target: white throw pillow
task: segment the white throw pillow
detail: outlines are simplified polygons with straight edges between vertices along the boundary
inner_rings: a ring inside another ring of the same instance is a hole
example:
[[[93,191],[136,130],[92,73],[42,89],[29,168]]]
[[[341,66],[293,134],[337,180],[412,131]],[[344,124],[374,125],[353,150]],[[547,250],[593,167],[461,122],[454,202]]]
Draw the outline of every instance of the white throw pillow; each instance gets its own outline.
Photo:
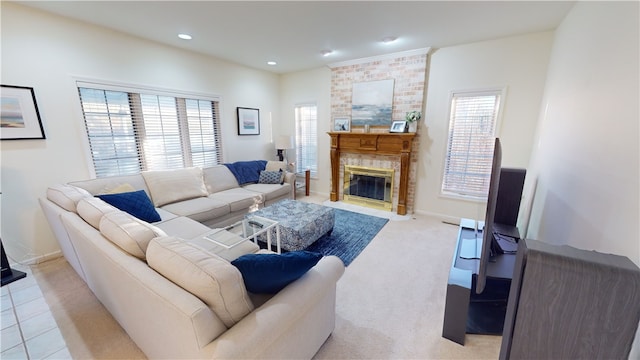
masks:
[[[131,255],[145,261],[147,248],[149,243],[153,238],[167,235],[161,229],[142,221],[122,211],[115,211],[104,214],[99,224],[99,229],[102,235]]]
[[[211,308],[226,326],[230,328],[253,310],[254,308],[246,290],[242,276],[238,269],[222,258],[182,239],[174,237],[159,237],[152,240],[147,250],[147,261],[149,266],[176,284],[199,298]]]
[[[288,171],[287,170],[287,166],[285,162],[283,161],[267,161],[267,163],[265,167],[265,171],[277,171],[281,170],[284,172]]]
[[[154,205],[158,207],[175,202],[200,197],[207,197],[208,193],[204,183],[202,169],[198,168],[186,168],[182,169],[159,171],[147,171],[142,173],[143,176],[151,195]]]

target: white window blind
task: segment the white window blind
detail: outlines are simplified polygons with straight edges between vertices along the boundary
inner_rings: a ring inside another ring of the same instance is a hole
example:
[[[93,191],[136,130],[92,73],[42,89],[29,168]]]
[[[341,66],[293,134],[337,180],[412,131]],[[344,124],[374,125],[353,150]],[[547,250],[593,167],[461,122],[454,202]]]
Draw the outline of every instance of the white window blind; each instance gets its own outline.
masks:
[[[464,93],[454,93],[452,97],[447,149],[442,189],[442,193],[477,198],[483,198],[487,196],[490,179],[496,126],[500,105],[501,91],[488,91],[484,92]]]
[[[301,173],[309,168],[311,176],[317,176],[318,167],[317,166],[317,106],[314,104],[303,104],[295,107],[296,148],[296,172]]]
[[[133,92],[129,89],[122,91],[83,87],[78,87],[95,172],[97,177],[133,174],[146,170],[159,170],[180,168],[194,166],[211,166],[222,162],[220,129],[218,117],[218,102],[214,100],[191,99],[182,97]]]

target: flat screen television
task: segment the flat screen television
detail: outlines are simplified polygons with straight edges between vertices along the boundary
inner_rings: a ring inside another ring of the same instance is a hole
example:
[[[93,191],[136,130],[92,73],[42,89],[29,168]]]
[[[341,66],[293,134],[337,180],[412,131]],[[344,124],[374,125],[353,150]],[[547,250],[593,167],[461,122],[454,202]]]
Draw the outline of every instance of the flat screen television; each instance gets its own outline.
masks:
[[[476,294],[482,294],[486,284],[487,270],[491,256],[493,239],[493,227],[498,194],[499,182],[500,178],[502,150],[499,138],[495,138],[492,165],[486,210],[484,228],[482,232],[483,237],[476,286]]]

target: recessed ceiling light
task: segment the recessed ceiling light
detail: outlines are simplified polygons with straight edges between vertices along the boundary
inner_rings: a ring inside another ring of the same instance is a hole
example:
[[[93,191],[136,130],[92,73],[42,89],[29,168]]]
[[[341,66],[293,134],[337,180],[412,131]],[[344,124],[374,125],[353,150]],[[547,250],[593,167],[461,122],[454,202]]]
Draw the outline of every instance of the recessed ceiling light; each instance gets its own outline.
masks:
[[[180,39],[187,40],[191,40],[192,38],[192,36],[188,34],[180,33],[182,34],[178,34],[178,36]]]
[[[334,53],[333,52],[332,50],[322,50],[321,52],[322,56],[326,56],[325,57],[330,55]]]
[[[277,65],[277,62],[275,61],[268,61],[267,64],[273,66]]]
[[[389,36],[382,39],[382,43],[386,44],[390,44],[396,41],[397,39],[398,38],[393,36]]]

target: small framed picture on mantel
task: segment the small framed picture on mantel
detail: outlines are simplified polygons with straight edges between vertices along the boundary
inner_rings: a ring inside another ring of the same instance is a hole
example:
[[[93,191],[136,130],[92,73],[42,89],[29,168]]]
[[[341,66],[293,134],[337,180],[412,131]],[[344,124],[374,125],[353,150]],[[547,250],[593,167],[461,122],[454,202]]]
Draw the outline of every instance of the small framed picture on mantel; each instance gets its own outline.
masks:
[[[393,121],[389,131],[392,133],[403,133],[407,132],[408,128],[408,124],[407,121]]]
[[[259,109],[251,108],[237,107],[238,127],[238,135],[260,135],[260,130]]]
[[[336,132],[350,132],[350,127],[351,121],[350,117],[335,117],[334,120],[334,126],[333,131]]]

